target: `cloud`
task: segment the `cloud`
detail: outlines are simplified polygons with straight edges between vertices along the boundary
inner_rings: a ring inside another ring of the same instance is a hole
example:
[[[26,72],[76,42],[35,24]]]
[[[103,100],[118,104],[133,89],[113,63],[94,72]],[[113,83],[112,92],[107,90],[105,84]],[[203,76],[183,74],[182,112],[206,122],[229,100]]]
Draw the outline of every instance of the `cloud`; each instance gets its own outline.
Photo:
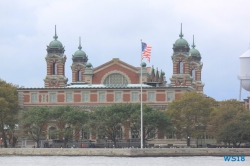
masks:
[[[249,31],[250,23],[248,22],[250,13],[248,9],[250,1],[244,0],[233,1],[231,0],[222,0],[218,1],[212,0],[181,0],[173,1],[151,0],[129,0],[125,1],[107,0],[74,0],[70,1],[64,0],[46,0],[40,1],[18,0],[16,1],[5,1],[1,2],[0,11],[0,25],[1,29],[0,38],[0,77],[10,82],[28,87],[43,87],[43,79],[46,74],[46,64],[44,58],[46,54],[46,45],[53,40],[54,30],[54,25],[57,24],[57,33],[66,50],[67,59],[66,66],[66,75],[71,83],[71,57],[77,49],[79,36],[81,36],[83,49],[89,57],[89,61],[96,67],[116,57],[135,66],[139,66],[140,62],[140,41],[141,39],[153,47],[152,54],[151,63],[146,65],[157,67],[165,72],[168,83],[172,73],[172,44],[179,38],[180,28],[180,23],[183,23],[183,28],[184,38],[191,44],[193,35],[195,35],[195,40],[196,48],[201,52],[204,65],[202,72],[202,80],[205,84],[204,92],[210,96],[220,100],[232,98],[238,98],[239,88],[239,83],[237,76],[239,69],[238,57],[247,50],[250,38]]]

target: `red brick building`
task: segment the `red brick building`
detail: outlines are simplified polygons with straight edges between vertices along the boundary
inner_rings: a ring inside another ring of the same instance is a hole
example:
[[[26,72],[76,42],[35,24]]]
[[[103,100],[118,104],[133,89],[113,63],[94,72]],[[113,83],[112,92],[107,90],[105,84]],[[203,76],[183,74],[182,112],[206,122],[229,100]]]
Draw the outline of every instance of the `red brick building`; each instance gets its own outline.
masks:
[[[79,107],[87,110],[91,110],[96,107],[116,103],[136,103],[140,102],[140,80],[142,80],[143,94],[142,102],[155,108],[163,110],[167,109],[167,105],[173,100],[177,98],[180,94],[186,91],[191,91],[195,90],[202,93],[204,85],[201,81],[202,62],[200,62],[201,58],[199,51],[196,49],[193,41],[192,49],[190,49],[187,41],[183,38],[182,29],[180,35],[180,37],[173,45],[173,52],[172,56],[173,66],[173,74],[170,80],[170,84],[167,84],[164,72],[155,68],[146,66],[146,63],[142,62],[142,67],[138,66],[133,66],[117,58],[115,58],[97,67],[93,68],[87,57],[86,53],[82,49],[80,41],[79,43],[79,47],[72,57],[72,63],[71,67],[72,73],[72,83],[68,84],[68,79],[65,75],[65,63],[67,59],[64,53],[64,47],[58,39],[56,32],[54,38],[47,47],[46,63],[47,65],[46,75],[43,88],[19,88],[18,91],[20,108],[25,109],[36,106],[56,106],[71,105],[75,107]],[[156,137],[155,140],[160,139],[166,139],[165,135],[160,137]],[[141,68],[142,70],[142,79],[141,76]],[[128,132],[127,135],[131,136]]]

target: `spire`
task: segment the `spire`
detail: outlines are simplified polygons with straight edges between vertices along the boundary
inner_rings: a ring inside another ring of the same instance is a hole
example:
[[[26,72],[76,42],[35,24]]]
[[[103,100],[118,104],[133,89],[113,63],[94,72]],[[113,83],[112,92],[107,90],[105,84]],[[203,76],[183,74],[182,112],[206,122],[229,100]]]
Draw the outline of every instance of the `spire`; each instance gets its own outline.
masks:
[[[193,37],[193,44],[192,46],[194,49],[196,45],[194,43],[194,34]]]
[[[79,45],[78,49],[81,50],[82,49],[81,44],[81,37],[79,37]]]
[[[181,31],[179,36],[181,39],[184,35],[182,33],[182,22],[181,25]]]
[[[55,36],[53,37],[56,41],[58,37],[56,33],[56,24],[55,26]]]

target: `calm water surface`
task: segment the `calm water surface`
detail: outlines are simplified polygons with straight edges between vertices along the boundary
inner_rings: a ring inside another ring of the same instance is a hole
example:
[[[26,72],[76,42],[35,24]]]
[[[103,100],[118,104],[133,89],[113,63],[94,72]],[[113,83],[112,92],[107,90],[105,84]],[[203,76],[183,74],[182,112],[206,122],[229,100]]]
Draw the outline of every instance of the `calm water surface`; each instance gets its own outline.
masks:
[[[84,156],[80,157],[58,156],[39,157],[35,156],[0,156],[0,166],[86,166],[143,166],[242,166],[250,166],[250,157],[245,157],[245,162],[225,162],[223,157],[138,157],[134,158],[128,157],[105,157],[97,156],[99,157],[92,156],[94,157]]]

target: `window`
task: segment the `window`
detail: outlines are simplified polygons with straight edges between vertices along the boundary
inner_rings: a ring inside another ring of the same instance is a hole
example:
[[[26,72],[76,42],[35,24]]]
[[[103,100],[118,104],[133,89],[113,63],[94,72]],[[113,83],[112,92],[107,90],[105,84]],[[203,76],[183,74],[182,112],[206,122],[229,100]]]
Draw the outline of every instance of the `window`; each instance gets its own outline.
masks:
[[[139,131],[135,130],[132,130],[131,133],[131,138],[134,139],[139,138]]]
[[[103,85],[104,84],[128,84],[128,82],[126,78],[122,74],[114,73],[109,75],[105,78]]]
[[[72,97],[72,93],[66,93],[66,102],[72,102],[73,101]]]
[[[151,102],[155,101],[155,93],[153,92],[148,92],[148,101]]]
[[[132,102],[137,102],[138,100],[138,92],[132,92]]]
[[[53,72],[52,74],[55,75],[57,75],[57,63],[54,62],[53,65],[53,70],[52,68]]]
[[[46,94],[42,94],[42,102],[46,102]]]
[[[192,74],[193,80],[196,80],[196,72],[194,68],[192,71]]]
[[[181,60],[179,63],[179,74],[183,74],[183,62]]]
[[[115,92],[115,102],[121,102],[122,100],[122,93],[120,92]]]
[[[174,93],[172,92],[167,92],[167,101],[171,101],[174,100]]]
[[[56,93],[50,93],[50,97],[49,95],[50,99],[50,102],[56,102],[57,101],[56,98]]]
[[[82,131],[82,139],[89,139],[90,138],[90,134],[88,132],[84,131]]]
[[[122,128],[120,128],[122,127],[118,128],[116,135],[116,139],[122,139],[123,137]]]
[[[105,102],[105,92],[99,92],[99,102]]]
[[[77,81],[82,82],[82,72],[79,70],[77,73]]]
[[[37,93],[31,93],[31,102],[33,103],[38,102]]]
[[[82,102],[89,102],[89,92],[83,92],[82,95]]]
[[[52,140],[57,139],[56,132],[56,128],[54,127],[50,127],[49,130],[49,139],[54,139]]]

